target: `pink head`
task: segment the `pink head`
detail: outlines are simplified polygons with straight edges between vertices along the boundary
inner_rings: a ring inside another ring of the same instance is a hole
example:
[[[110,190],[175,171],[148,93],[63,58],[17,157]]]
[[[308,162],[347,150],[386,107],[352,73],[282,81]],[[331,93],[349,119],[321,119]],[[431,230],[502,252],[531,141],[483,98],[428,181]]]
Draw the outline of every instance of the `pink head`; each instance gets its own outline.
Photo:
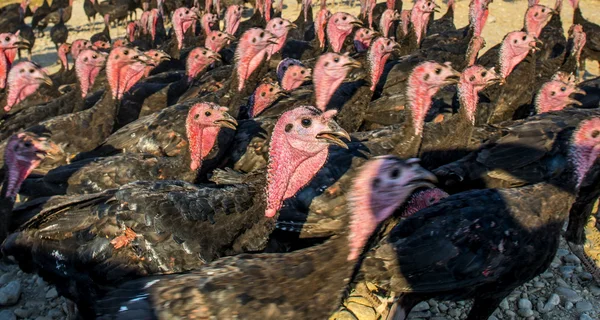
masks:
[[[431,14],[439,9],[439,7],[436,3],[431,0],[417,0],[414,5],[412,9],[410,17],[413,28],[417,38],[417,44],[420,44],[423,36],[425,35]]]
[[[271,81],[264,81],[257,87],[255,91],[251,96],[249,100],[249,105],[248,116],[252,118],[256,117],[269,107],[273,103],[282,96],[285,95],[285,91],[276,83]]]
[[[578,129],[574,132],[571,144],[570,159],[574,165],[577,182],[577,187],[579,187],[584,179],[587,173],[594,163],[600,154],[600,118],[591,118],[591,119],[580,122]]]
[[[13,63],[19,49],[28,49],[31,45],[29,41],[25,39],[20,36],[20,30],[15,33],[0,33],[0,52],[4,54],[9,64],[9,65]]]
[[[47,75],[45,70],[38,65],[30,61],[23,61],[14,65],[9,71],[7,80],[8,86],[7,103],[4,109],[8,113],[11,109],[11,108],[22,101],[30,95],[36,92],[41,84],[46,84],[50,86],[52,85],[52,81]]]
[[[281,85],[283,89],[287,91],[291,91],[301,86],[305,82],[311,80],[311,74],[312,70],[303,66],[299,65],[290,65],[285,72],[281,81]]]
[[[398,21],[401,20],[401,17],[397,10],[388,9],[384,11],[384,12],[381,16],[379,25],[381,29],[381,31],[384,37],[388,37],[389,35],[390,28],[391,28],[394,21]]]
[[[112,47],[124,47],[129,45],[130,43],[127,39],[123,38],[122,38],[114,41]]]
[[[205,47],[214,51],[214,52],[218,52],[222,49],[231,41],[236,39],[230,34],[223,32],[214,30],[210,32],[207,36],[205,43]]]
[[[580,8],[579,7],[579,0],[569,0],[569,2],[574,9]]]
[[[276,38],[276,43],[268,46],[267,51],[268,59],[274,54],[280,51],[283,47],[286,41],[289,30],[296,28],[297,26],[288,20],[277,17],[270,20],[267,24],[265,29],[273,34]]]
[[[376,86],[378,83],[383,72],[386,63],[392,53],[399,50],[400,45],[393,40],[384,37],[380,37],[375,40],[369,51],[367,55],[367,60],[369,64],[370,77],[371,85],[371,90],[374,91]]]
[[[240,22],[242,17],[243,9],[243,5],[232,5],[228,7],[228,8],[225,14],[225,32],[229,34],[234,35],[239,27]]]
[[[148,34],[149,30],[148,26],[149,24],[150,15],[150,11],[144,11],[141,16],[139,21],[139,25],[141,29],[142,34]]]
[[[400,14],[401,18],[401,24],[402,32],[403,36],[406,36],[408,33],[411,17],[412,10],[402,10]]]
[[[379,33],[371,29],[365,28],[360,28],[355,32],[354,39],[354,44],[357,52],[366,52],[369,48],[373,39],[380,35]]]
[[[161,50],[153,49],[144,52],[144,55],[149,59],[146,63],[146,69],[144,75],[145,77],[149,76],[150,72],[155,68],[162,63],[162,62],[171,60],[171,58],[168,54]]]
[[[326,26],[328,21],[331,16],[331,12],[327,9],[325,8],[321,8],[319,12],[318,11],[317,16],[314,23],[315,32],[318,39],[319,40],[320,48],[324,48],[325,44],[325,32]]]
[[[461,104],[461,108],[465,108],[460,112],[463,112],[472,125],[475,123],[475,117],[479,98],[478,93],[486,87],[502,80],[502,78],[495,72],[494,68],[488,69],[478,65],[474,65],[467,68],[462,72],[458,85],[458,93]]]
[[[185,7],[182,7],[175,10],[172,16],[172,22],[175,33],[178,43],[178,47],[180,50],[183,46],[183,41],[185,32],[199,19],[198,15],[196,11]]]
[[[472,28],[474,36],[481,36],[483,28],[486,24],[489,13],[489,5],[492,0],[475,0],[470,3],[469,8],[469,19],[470,27]]]
[[[500,73],[505,80],[517,65],[527,56],[530,51],[537,49],[536,42],[537,39],[532,35],[530,35],[522,31],[515,31],[507,34],[502,43],[500,50]]]
[[[438,188],[430,188],[413,193],[408,201],[404,207],[401,217],[407,218],[413,215],[419,211],[441,201],[449,196],[449,194],[442,190]]]
[[[555,5],[554,9],[557,14],[560,14],[562,11],[563,0],[557,0],[555,1]]]
[[[111,88],[113,99],[121,99],[124,93],[128,91],[137,81],[143,77],[146,67],[150,62],[146,56],[136,48],[119,47],[112,49],[108,57],[106,65],[106,74],[108,82]]]
[[[313,82],[315,86],[316,106],[322,111],[324,111],[331,98],[348,74],[353,68],[360,68],[361,64],[352,58],[347,54],[342,55],[335,53],[325,53],[319,57],[314,67]]]
[[[271,11],[273,3],[273,0],[264,0],[264,12],[263,10],[265,21],[268,22],[271,20]]]
[[[582,103],[571,97],[574,94],[580,94],[585,95],[585,92],[577,87],[574,82],[565,82],[558,80],[552,80],[542,85],[536,97],[535,103],[535,107],[538,114],[554,111],[559,111],[570,105],[582,105]]]
[[[84,49],[79,55],[75,62],[75,71],[80,85],[82,97],[87,96],[89,90],[93,85],[97,76],[106,64],[107,54],[88,49]]]
[[[71,44],[67,43],[64,43],[59,46],[58,51],[57,53],[60,61],[61,61],[62,67],[66,70],[70,69],[69,68],[67,56],[70,54],[71,48]]]
[[[16,134],[9,138],[5,150],[4,161],[6,169],[6,174],[5,181],[3,185],[2,194],[5,197],[14,199],[17,195],[22,183],[33,170],[38,167],[43,160],[49,155],[61,153],[62,150],[57,145],[45,138],[29,132],[22,132]]]
[[[332,15],[327,24],[327,36],[330,44],[334,52],[339,53],[341,50],[343,45],[346,38],[352,31],[355,26],[362,26],[362,22],[352,15],[343,12],[339,12]]]
[[[477,59],[479,53],[486,45],[485,39],[483,37],[477,36],[472,36],[471,40],[467,49],[467,58],[468,64],[466,65],[470,66],[474,65]]]
[[[531,7],[539,4],[540,0],[528,0],[528,7]]]
[[[236,49],[235,55],[236,63],[236,67],[238,78],[238,91],[242,91],[246,81],[263,60],[265,58],[268,45],[276,43],[276,38],[269,32],[259,28],[250,28],[242,36]]]
[[[340,138],[350,139],[348,133],[341,128],[332,118],[337,114],[337,110],[330,110],[324,113],[314,107],[306,106],[301,106],[282,114],[274,127],[269,148],[269,161],[267,175],[267,203],[265,216],[271,218],[275,216],[285,200],[293,196],[313,178],[326,162],[329,153],[328,149],[331,144],[346,148],[348,147]]]
[[[92,44],[92,47],[93,49],[105,52],[109,52],[111,48],[111,44],[105,41],[98,40]]]
[[[226,128],[236,130],[238,123],[232,116],[227,113],[228,108],[207,102],[203,102],[193,105],[190,109],[186,121],[186,131],[189,143],[189,150],[191,158],[190,170],[196,170],[200,168],[203,160],[209,155],[217,140],[218,135],[222,128]]]
[[[207,13],[202,16],[201,21],[202,28],[204,32],[205,35],[209,34],[216,25],[218,28],[219,20],[217,14]]]
[[[570,27],[569,32],[569,37],[572,38],[573,44],[571,54],[575,57],[576,61],[580,61],[581,53],[587,41],[587,37],[584,31],[582,26],[578,24],[575,24]]]
[[[415,190],[422,188],[432,188],[437,179],[434,175],[420,166],[417,159],[402,160],[393,156],[381,156],[373,159],[363,165],[354,180],[350,191],[347,197],[347,207],[350,214],[350,230],[349,241],[350,251],[348,261],[356,260],[360,255],[369,238],[379,224],[393,215],[394,211],[408,200]],[[418,205],[421,206],[423,201],[419,201]],[[425,201],[426,206],[430,205]]]
[[[555,12],[554,10],[548,7],[541,5],[535,5],[528,8],[525,17],[525,28],[529,34],[531,34],[538,38],[544,26],[547,24],[551,17]]]
[[[366,0],[366,4],[367,8],[366,8],[368,19],[369,28],[373,28],[373,11],[376,5],[377,0]]]
[[[196,78],[209,66],[216,61],[220,60],[220,55],[212,50],[200,47],[192,50],[189,54],[186,63],[186,72],[188,77],[188,81],[191,81]]]
[[[162,23],[163,16],[158,9],[152,9],[149,14],[147,24],[145,27],[150,34],[153,41],[156,39],[157,27],[160,21],[161,25]],[[182,28],[183,28],[184,23],[183,22],[178,25]],[[182,38],[185,31],[181,30]]]
[[[78,39],[72,42],[71,51],[71,56],[75,59],[77,58],[79,54],[82,50],[92,48],[92,44],[90,41],[83,39]]]
[[[126,30],[127,36],[130,42],[134,42],[136,37],[137,31],[138,33],[139,26],[137,22],[129,22],[127,25]]]
[[[431,100],[440,88],[448,85],[457,83],[460,78],[460,73],[453,69],[449,63],[443,64],[431,61],[426,61],[416,66],[411,73],[408,80],[407,95],[407,99],[410,104],[410,108],[412,117],[412,124],[416,135],[420,136],[422,133],[425,117],[431,106]]]

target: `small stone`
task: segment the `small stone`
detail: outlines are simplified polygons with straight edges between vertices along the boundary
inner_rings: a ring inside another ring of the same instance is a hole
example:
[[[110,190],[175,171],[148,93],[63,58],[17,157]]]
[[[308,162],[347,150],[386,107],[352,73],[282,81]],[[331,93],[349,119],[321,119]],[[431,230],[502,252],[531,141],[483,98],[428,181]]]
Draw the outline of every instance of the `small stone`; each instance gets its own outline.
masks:
[[[576,303],[576,309],[578,313],[582,313],[587,312],[593,310],[593,307],[591,303],[585,300],[583,300]]]
[[[600,287],[596,286],[597,285],[593,285],[589,287],[589,291],[594,295],[596,296],[600,295]]]
[[[427,303],[431,306],[429,307],[434,307],[438,306],[438,302],[432,299],[431,299],[427,301],[429,302]]]
[[[562,257],[568,255],[570,253],[569,250],[560,248],[560,249],[557,250],[556,256],[558,257]]]
[[[579,320],[593,320],[590,316],[584,313],[585,314],[581,314],[579,318]]]
[[[448,314],[453,317],[459,317],[461,313],[461,311],[457,309],[453,309],[449,311]]]
[[[17,280],[13,280],[6,285],[0,289],[0,305],[4,306],[8,306],[13,305],[17,302],[20,296],[21,292],[21,283]]]
[[[449,310],[447,309],[449,309],[447,305],[443,303],[440,303],[439,302],[438,307],[441,312],[445,312]]]
[[[523,298],[524,299],[520,299],[518,303],[518,308],[520,309],[531,310],[532,308],[532,304],[530,300]]]
[[[556,281],[557,285],[560,287],[568,288],[570,287],[566,282],[565,280],[561,278],[557,278]]]
[[[415,312],[411,311],[411,312],[409,315],[409,319],[422,318],[430,318],[432,314],[431,313],[429,310],[425,311]],[[361,318],[359,319],[364,319],[362,318]]]
[[[516,313],[511,310],[505,310],[505,314],[510,317],[516,317]]]
[[[498,318],[493,315],[489,317],[488,320],[500,320]]]
[[[561,266],[559,269],[562,274],[563,277],[566,278],[570,278],[573,274],[575,270],[575,267],[573,266]]]
[[[4,285],[11,281],[14,277],[14,274],[10,273],[6,273],[1,276],[0,277],[0,286]]]
[[[18,308],[13,311],[13,312],[17,317],[21,318],[25,318],[29,317],[30,313],[30,311],[26,309]]]
[[[561,299],[572,302],[577,302],[582,300],[582,298],[573,290],[568,288],[562,287],[558,287],[555,291],[561,298]]]
[[[542,278],[550,278],[554,277],[554,274],[552,272],[548,271],[542,274],[541,275]]]
[[[528,317],[533,316],[533,310],[529,309],[519,309],[518,312],[519,315],[523,317]]]
[[[12,311],[8,310],[3,310],[1,311],[0,312],[0,319],[5,320],[16,320],[16,316],[14,315]]]
[[[422,311],[429,310],[430,306],[427,301],[422,301],[412,308],[411,312],[418,312]]]
[[[580,279],[584,280],[585,281],[591,281],[593,278],[592,274],[588,272],[583,272],[579,274]]]
[[[48,299],[53,299],[57,297],[58,296],[58,292],[57,292],[56,288],[52,288],[46,293],[45,297]]]
[[[564,257],[565,262],[575,264],[577,265],[581,263],[580,259],[575,255],[573,254],[569,254],[565,256]]]
[[[543,282],[539,281],[535,281],[537,282],[534,282],[533,286],[536,288],[543,288],[545,286]]]
[[[574,306],[572,302],[568,301],[565,303],[565,307],[567,310],[571,310],[573,307]]]
[[[60,319],[64,318],[64,316],[63,312],[57,309],[53,309],[49,311],[48,316],[53,318],[54,319]]]
[[[439,306],[433,306],[428,310],[430,311],[435,314],[441,313],[440,312],[440,311],[438,307]]]
[[[438,316],[430,318],[430,320],[448,320],[448,318],[441,316]]]
[[[499,305],[501,309],[505,310],[509,309],[509,305],[507,300],[505,299],[499,304],[501,305]]]
[[[552,304],[550,305],[556,306],[560,304],[560,297],[559,295],[554,293],[549,298],[547,302],[547,304]]]

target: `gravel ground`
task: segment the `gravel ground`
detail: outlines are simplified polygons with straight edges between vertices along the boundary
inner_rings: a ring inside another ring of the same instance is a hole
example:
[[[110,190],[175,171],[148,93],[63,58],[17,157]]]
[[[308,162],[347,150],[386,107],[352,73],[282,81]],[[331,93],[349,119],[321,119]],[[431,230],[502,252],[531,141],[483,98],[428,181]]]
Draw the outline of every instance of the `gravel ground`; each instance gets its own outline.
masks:
[[[572,254],[563,242],[551,267],[543,274],[518,289],[502,303],[490,320],[503,319],[573,319],[588,320],[600,318],[600,288],[592,279],[592,275],[584,271],[578,258]],[[72,319],[75,315],[73,302],[58,295],[55,288],[36,275],[24,273],[15,265],[9,262],[0,262],[0,320],[23,319],[45,320],[54,319]],[[498,43],[507,32],[521,28],[526,1],[509,2],[497,0],[491,5],[491,14],[483,34],[486,39],[489,48]],[[465,319],[470,308],[470,302],[440,302],[431,300],[420,304],[409,314],[409,319],[423,319],[436,320]],[[75,2],[72,20],[68,23],[70,30],[69,41],[79,38],[88,38],[102,28],[100,22],[96,23],[95,30],[90,30],[82,8],[82,0]],[[55,49],[48,36],[37,40],[33,54],[33,60],[44,65],[51,73],[58,69]],[[581,6],[587,19],[600,24],[600,10],[591,10],[600,7],[598,0],[581,0]],[[457,1],[456,23],[459,27],[466,24],[468,0]],[[293,19],[297,17],[296,1],[285,0],[286,7],[284,17]],[[564,22],[572,21],[572,10],[566,0],[561,17]],[[588,63],[588,77],[600,74],[597,63]],[[334,11],[341,10],[357,13],[359,9],[341,5],[331,9]],[[110,30],[113,38],[124,35],[124,27]],[[555,0],[541,0],[542,4],[552,5]],[[410,7],[410,1],[406,1],[405,7]],[[564,28],[568,31],[568,22]]]

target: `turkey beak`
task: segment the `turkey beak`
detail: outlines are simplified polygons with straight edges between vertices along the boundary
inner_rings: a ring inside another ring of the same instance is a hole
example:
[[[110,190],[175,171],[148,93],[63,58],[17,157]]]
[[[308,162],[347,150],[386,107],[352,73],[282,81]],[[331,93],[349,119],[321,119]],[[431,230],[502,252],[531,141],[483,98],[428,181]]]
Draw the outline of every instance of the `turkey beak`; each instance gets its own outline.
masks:
[[[495,76],[487,80],[486,85],[491,85],[493,84],[502,82],[504,79],[499,75],[495,75]]]
[[[47,75],[45,75],[41,77],[40,76],[39,80],[44,83],[48,85],[49,86],[53,86],[53,82],[49,76]]]
[[[41,138],[38,143],[37,141],[35,144],[36,152],[37,157],[42,159],[46,157],[48,155],[58,155],[62,153],[63,151],[61,147],[55,143],[45,138]]]
[[[227,34],[226,33],[225,39],[231,41],[235,40],[235,37],[233,35]]]
[[[16,40],[15,44],[18,49],[25,49],[29,48],[31,44],[28,40],[23,38],[19,36],[17,42]]]
[[[164,56],[163,55],[160,59],[160,62],[166,61],[170,61],[171,59],[170,55],[169,55],[165,53]]]
[[[374,39],[381,36],[381,33],[377,31],[373,31],[372,34],[372,39]]]
[[[358,61],[354,59],[350,58],[350,61],[344,64],[344,67],[361,68],[362,66],[362,64]]]
[[[219,53],[215,53],[211,58],[215,61],[221,61],[222,59],[221,55]]]
[[[224,128],[228,128],[234,130],[236,130],[238,123],[232,116],[227,113],[223,113],[223,118],[221,119],[215,120],[214,123],[219,126]]]
[[[436,177],[434,174],[423,168],[418,164],[418,161],[409,163],[411,164],[410,170],[412,174],[409,181],[408,181],[407,185],[416,189],[424,187],[429,188],[434,188],[435,186],[434,184],[438,182]]]
[[[269,44],[276,44],[278,43],[277,38],[274,37],[270,39],[267,41]]]
[[[399,43],[395,43],[392,48],[394,54],[395,53],[400,53],[401,47]]]
[[[460,81],[461,73],[455,70],[452,70],[452,75],[448,76],[446,79],[446,83],[449,84],[454,84],[459,82]]]
[[[291,23],[291,24],[287,26],[288,30],[295,29],[297,28],[297,25],[293,23]]]
[[[584,95],[584,96],[588,93],[582,89],[578,88],[576,88],[576,90],[572,93],[577,94]]]
[[[312,76],[311,77],[312,73],[312,69],[308,69],[305,74],[303,78],[304,81],[306,81],[310,80]]]
[[[568,100],[567,100],[569,104],[574,105],[581,106],[583,105],[582,102],[581,102],[577,100],[572,98],[568,98]]]
[[[329,121],[329,130],[320,132],[316,136],[317,139],[326,141],[326,142],[340,147],[348,150],[348,145],[343,141],[339,138],[343,138],[351,142],[351,138],[347,132],[343,129],[334,121]]]
[[[362,21],[358,20],[354,20],[356,21],[352,21],[351,23],[353,26],[362,27],[363,25]]]

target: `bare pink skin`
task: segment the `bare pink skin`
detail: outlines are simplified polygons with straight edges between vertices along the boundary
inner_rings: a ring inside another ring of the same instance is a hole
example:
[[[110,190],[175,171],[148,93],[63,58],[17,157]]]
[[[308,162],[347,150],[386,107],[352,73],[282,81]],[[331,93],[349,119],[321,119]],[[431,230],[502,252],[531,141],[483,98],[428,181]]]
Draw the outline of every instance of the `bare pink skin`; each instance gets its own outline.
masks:
[[[256,0],[255,5],[255,9],[258,9],[262,17],[264,17],[265,13],[265,0]]]
[[[285,200],[293,196],[312,179],[325,163],[327,159],[330,142],[323,138],[322,134],[336,132],[345,136],[350,137],[332,118],[338,113],[335,109],[322,113],[313,107],[301,106],[282,114],[276,124],[272,134],[269,151],[269,161],[267,173],[267,204],[264,216],[271,218],[275,216]]]
[[[467,58],[468,64],[466,65],[470,66],[474,65],[478,57],[479,52],[484,48],[485,48],[486,44],[485,40],[481,37],[477,36],[473,36],[473,37],[470,42],[467,51]]]
[[[83,39],[78,39],[74,41],[73,40],[71,47],[71,56],[75,59],[78,57],[79,53],[85,49],[89,49],[93,46],[91,42],[87,40]]]
[[[303,9],[304,19],[305,23],[308,19],[308,9],[311,5],[312,7],[312,0],[302,0]]]
[[[141,16],[139,22],[141,29],[142,33],[144,34],[148,34],[149,32],[149,26],[148,28],[151,11],[144,11]]]
[[[18,51],[19,47],[18,43],[24,40],[24,39],[20,37],[20,30],[15,33],[0,33],[0,52],[5,56],[9,66],[13,63]]]
[[[529,34],[531,34],[538,38],[543,28],[548,22],[554,12],[554,10],[548,7],[541,5],[535,5],[528,8],[525,17],[525,28]]]
[[[284,93],[283,89],[276,83],[270,82],[262,82],[257,88],[253,94],[253,105],[249,112],[249,117],[252,118],[256,117],[264,111]]]
[[[172,19],[173,26],[178,43],[178,47],[180,50],[183,46],[183,41],[185,32],[193,25],[198,18],[197,14],[194,10],[184,7],[182,7],[175,10],[173,14]]]
[[[90,89],[93,85],[97,76],[106,64],[107,54],[98,52],[90,49],[84,49],[79,55],[75,62],[75,71],[80,85],[82,97],[86,97]]]
[[[371,90],[374,91],[376,86],[378,83],[383,72],[386,63],[392,53],[401,47],[393,40],[381,37],[377,38],[369,50],[367,54],[367,60],[369,64],[370,77],[371,85]]]
[[[538,0],[528,0],[528,7],[531,7],[539,4],[540,1]]]
[[[222,49],[231,41],[236,40],[233,36],[224,32],[214,30],[210,32],[207,36],[205,40],[205,47],[214,51],[214,52],[218,52]]]
[[[231,35],[234,35],[239,27],[240,22],[242,17],[243,10],[243,6],[239,5],[232,5],[228,7],[228,8],[225,14],[225,32]]]
[[[171,57],[166,53],[164,51],[152,49],[145,52],[144,53],[145,56],[148,57],[148,62],[146,68],[145,67],[144,77],[148,77],[151,71],[164,61],[168,61]]]
[[[152,9],[150,12],[148,19],[148,23],[147,28],[150,34],[153,41],[156,39],[157,27],[158,22],[163,19],[163,15],[161,14],[159,9]],[[185,32],[182,32],[182,36],[183,34]]]
[[[391,10],[395,10],[395,0],[386,0],[386,8]]]
[[[492,0],[475,0],[470,3],[469,10],[469,21],[473,29],[474,36],[481,36],[482,31],[487,21],[489,14],[489,4]]]
[[[429,189],[423,190],[412,195],[406,204],[405,209],[401,214],[402,217],[409,217],[421,210],[441,201],[449,196],[449,194],[442,190],[438,188],[433,188]]]
[[[296,28],[295,24],[286,19],[278,18],[273,19],[268,22],[265,29],[273,34],[276,38],[276,43],[270,44],[267,48],[267,59],[270,59],[272,55],[278,52],[282,49],[285,44],[289,30]]]
[[[515,31],[506,35],[500,49],[500,73],[505,80],[514,69],[528,54],[532,50],[536,49],[536,40],[534,36],[521,31]]]
[[[418,159],[411,159],[403,161],[391,156],[382,156],[373,159],[363,165],[353,181],[352,186],[347,198],[347,207],[350,213],[350,231],[349,240],[350,252],[348,256],[349,261],[356,260],[360,255],[370,236],[380,223],[393,215],[394,211],[408,199],[416,188],[423,186],[432,187],[431,183],[426,183],[413,185],[412,181],[421,180],[435,181],[435,176],[418,165]],[[428,195],[423,197],[423,201],[418,201],[419,206],[428,206],[436,202],[429,203],[425,200],[433,198]]]
[[[189,54],[186,63],[186,71],[189,83],[196,78],[209,66],[216,61],[218,61],[220,58],[219,54],[209,49],[200,47],[192,50]]]
[[[25,132],[21,132],[10,137],[5,148],[4,161],[7,170],[3,196],[9,198],[15,199],[23,182],[35,168],[37,168],[47,155],[61,152],[60,148],[55,144],[44,137],[39,137],[33,133]]]
[[[477,107],[479,99],[478,93],[489,85],[496,83],[502,79],[495,71],[494,68],[488,69],[478,65],[467,67],[462,73],[459,82],[457,86],[459,99],[461,104],[461,108],[465,108],[465,112],[467,117],[474,126]]]
[[[436,62],[428,61],[415,66],[408,79],[407,98],[410,104],[410,108],[412,116],[412,121],[416,136],[421,136],[426,115],[431,105],[432,98],[441,87],[455,83],[460,74],[451,67],[449,63],[444,64],[440,64]]]
[[[327,9],[326,8],[322,8],[317,14],[314,24],[316,34],[319,41],[320,48],[323,49],[325,45],[325,35],[326,37],[325,31],[328,20],[331,16],[331,12]]]
[[[560,14],[562,12],[563,0],[557,0],[555,1],[555,5],[554,9],[556,12],[556,14]]]
[[[372,29],[364,28],[359,28],[355,33],[354,40],[354,44],[357,51],[358,52],[364,52],[368,50],[371,44],[371,43],[375,37],[379,36],[379,34],[373,30]]]
[[[238,78],[238,91],[243,91],[246,81],[263,60],[267,54],[266,50],[269,44],[272,44],[276,39],[271,33],[259,28],[250,28],[242,36],[236,50],[235,56],[236,62],[236,67]]]
[[[41,84],[45,83],[51,86],[52,82],[46,73],[45,70],[35,63],[28,61],[23,61],[14,65],[9,72],[7,81],[8,85],[7,103],[4,109],[7,113],[16,105],[32,94],[36,92]]]
[[[227,113],[228,108],[220,106],[216,104],[206,102],[202,102],[191,107],[186,118],[186,132],[188,139],[190,156],[191,160],[190,169],[194,171],[200,168],[203,160],[209,155],[217,140],[219,132],[224,128],[234,129],[237,125],[236,120]]]
[[[417,0],[413,7],[410,15],[410,19],[415,33],[417,38],[417,44],[420,44],[422,39],[425,35],[429,21],[429,18],[436,8],[440,7],[431,0]]]
[[[274,0],[264,0],[264,17],[266,22],[269,22],[271,19],[271,12],[273,1]]]
[[[585,31],[584,33],[583,28],[581,25],[577,24],[576,25],[572,25],[569,30],[569,37],[573,39],[574,45],[572,50],[574,50],[574,56],[576,57],[576,61],[580,61],[581,53],[587,41],[587,37]]]
[[[209,34],[212,30],[212,28],[216,25],[218,25],[219,21],[217,15],[211,13],[207,13],[202,16],[201,21],[202,28],[204,32],[205,35]]]
[[[600,154],[600,118],[593,118],[581,122],[578,129],[574,133],[572,139],[572,146],[570,152],[570,159],[575,166],[578,185],[579,186],[585,177],[585,176]]]
[[[401,18],[400,14],[395,10],[390,9],[386,9],[382,15],[380,19],[380,26],[383,36],[387,38],[389,35],[389,31],[394,21],[399,21]]]
[[[282,88],[287,91],[292,91],[299,87],[305,82],[311,80],[311,69],[298,65],[291,65],[287,70],[284,75],[282,79],[281,84]]]
[[[130,42],[134,42],[136,37],[136,33],[137,33],[139,27],[137,22],[131,22],[127,24],[126,30],[127,36]]]
[[[576,94],[585,94],[585,92],[577,87],[574,82],[568,83],[558,80],[552,80],[542,85],[536,97],[535,103],[535,107],[538,114],[554,111],[559,111],[570,105],[581,105],[581,102],[572,98],[571,95]]]
[[[127,39],[123,38],[122,38],[114,41],[112,47],[124,47],[129,45],[130,43]]]
[[[62,65],[65,70],[69,70],[69,66],[67,57],[70,53],[71,48],[71,44],[67,43],[64,43],[59,46],[57,54]]]
[[[210,13],[212,8],[213,1],[211,0],[205,0],[205,11],[208,13]]]
[[[92,46],[93,49],[107,52],[110,51],[111,47],[110,43],[104,41],[100,41],[100,40],[93,43]]]
[[[403,36],[409,35],[408,34],[409,26],[411,19],[411,10],[402,10],[400,14],[402,23],[401,25]]]
[[[313,75],[313,82],[315,87],[316,105],[321,111],[325,111],[327,105],[334,93],[346,77],[349,72],[354,68],[360,67],[360,63],[359,63],[348,55],[342,55],[335,53],[325,53],[319,57],[315,65]]]
[[[120,47],[111,49],[106,65],[106,73],[108,82],[111,88],[113,99],[121,99],[124,93],[128,91],[137,81],[143,77],[146,66],[149,60],[144,54],[137,49],[124,47]]]
[[[368,17],[369,28],[373,28],[373,9],[375,8],[377,0],[367,0],[366,3],[367,8],[366,10]]]
[[[578,8],[579,6],[579,0],[569,0],[569,2],[574,9]]]
[[[334,52],[339,53],[347,36],[352,32],[354,26],[363,24],[357,18],[349,14],[343,12],[339,12],[332,15],[327,24],[327,35],[330,45]]]

